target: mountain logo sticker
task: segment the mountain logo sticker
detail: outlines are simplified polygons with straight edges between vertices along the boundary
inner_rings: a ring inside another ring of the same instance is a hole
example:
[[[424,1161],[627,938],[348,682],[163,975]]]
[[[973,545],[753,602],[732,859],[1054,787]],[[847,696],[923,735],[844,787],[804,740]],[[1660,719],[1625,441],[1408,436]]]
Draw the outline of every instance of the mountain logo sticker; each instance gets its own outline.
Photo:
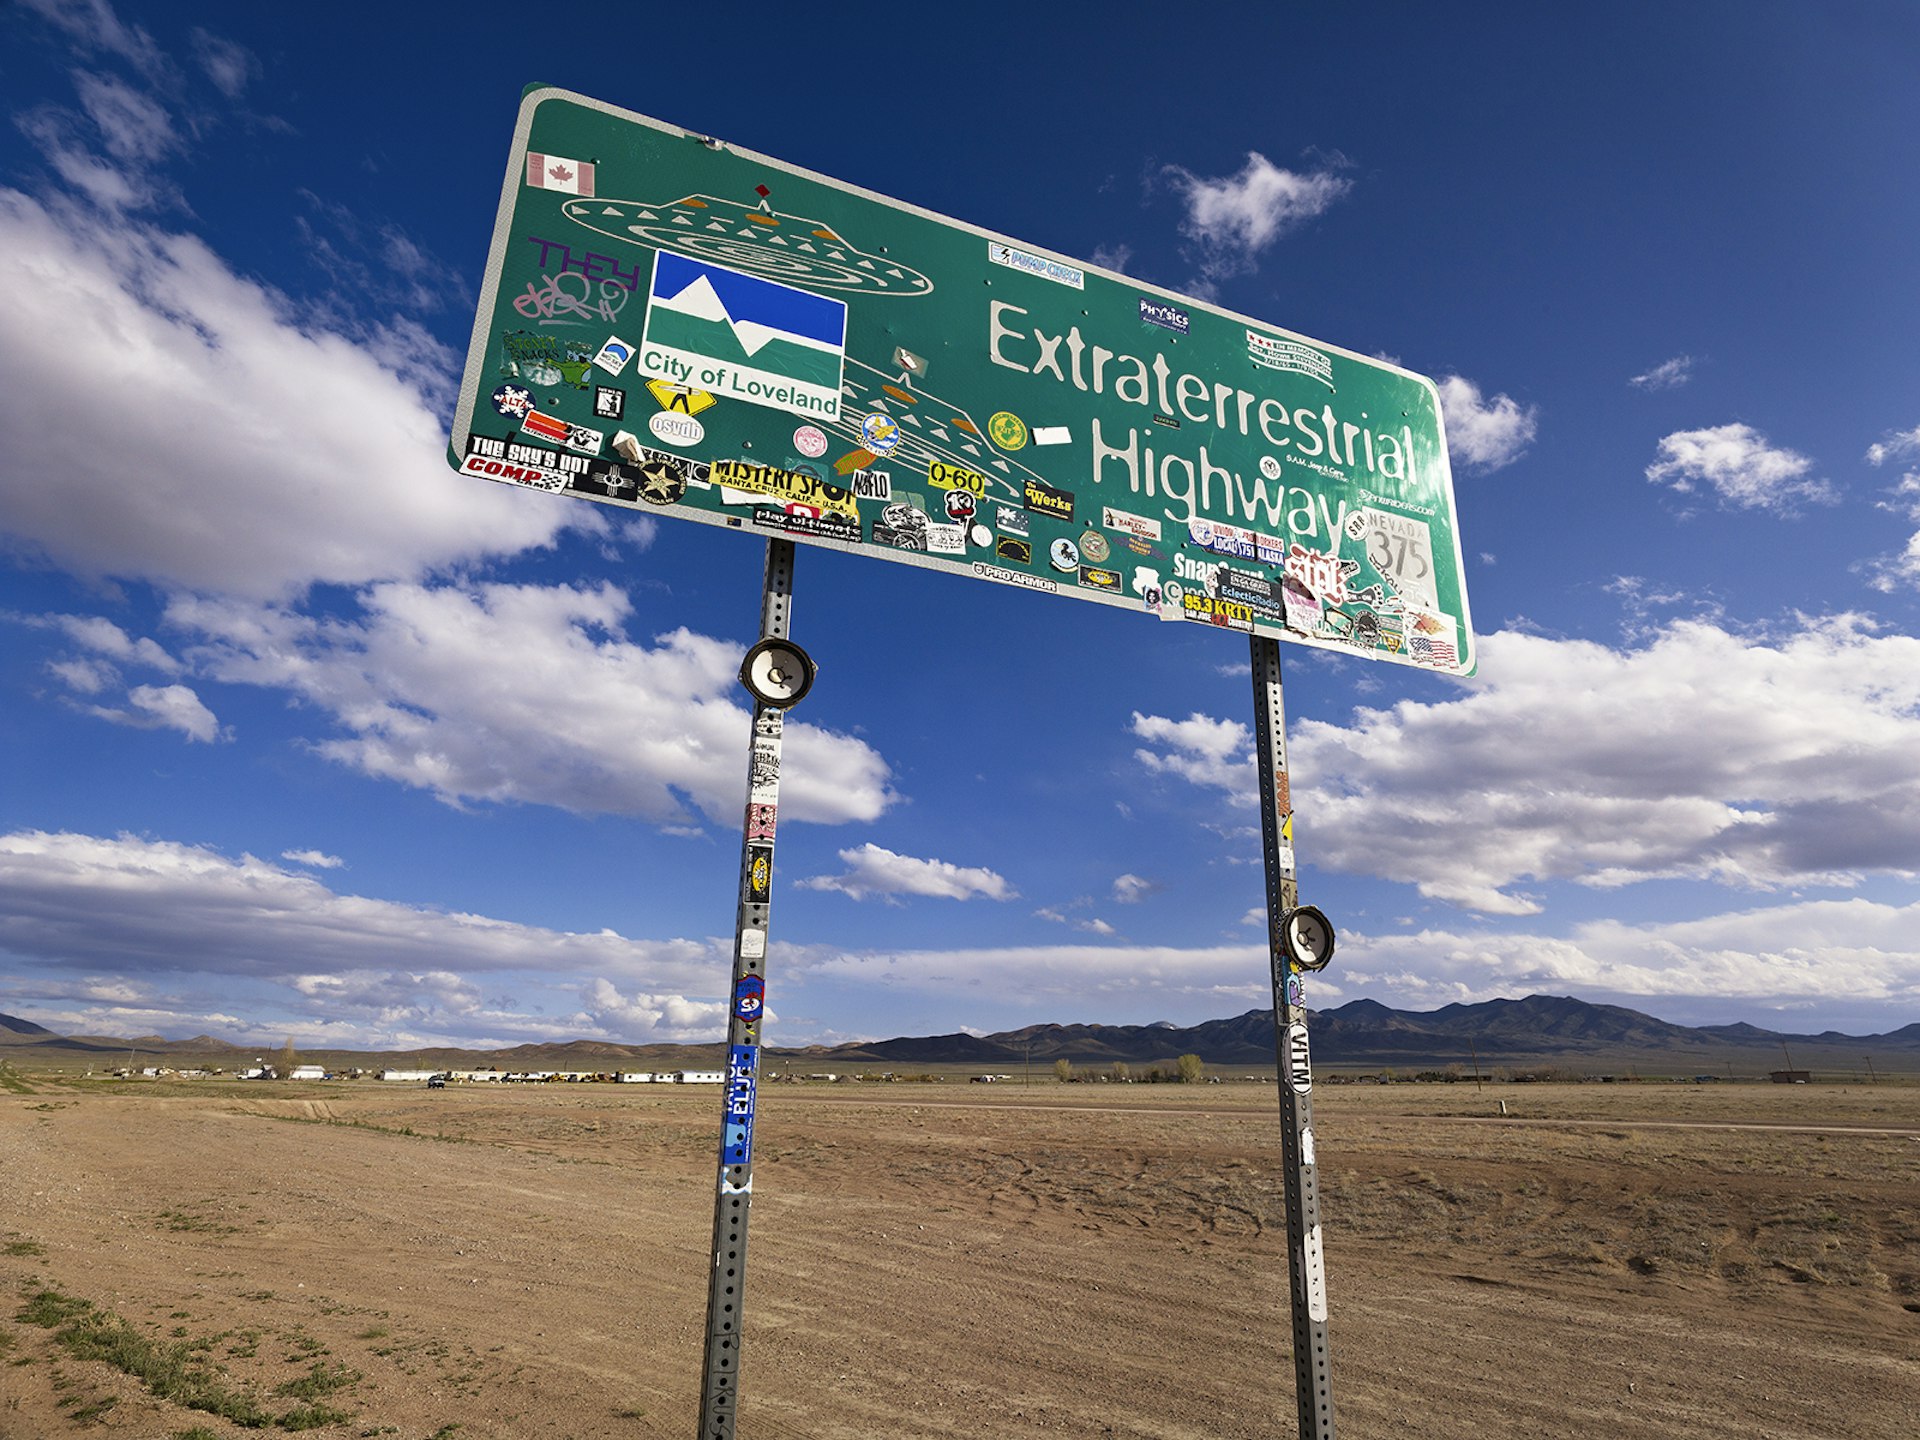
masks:
[[[839,419],[846,338],[847,304],[764,278],[662,250],[656,255],[639,363],[640,372],[705,391],[811,417]]]

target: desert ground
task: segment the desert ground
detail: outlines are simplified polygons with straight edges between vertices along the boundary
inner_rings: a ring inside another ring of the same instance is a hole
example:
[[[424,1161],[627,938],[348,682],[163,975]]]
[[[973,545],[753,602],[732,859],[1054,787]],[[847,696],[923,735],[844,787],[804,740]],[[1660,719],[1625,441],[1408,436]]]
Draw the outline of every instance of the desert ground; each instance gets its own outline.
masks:
[[[720,1105],[718,1087],[584,1085],[425,1087],[353,1080],[297,1085],[80,1080],[15,1074],[0,1095],[0,1437],[224,1437],[302,1430],[321,1437],[678,1437],[695,1435]],[[1325,1227],[1336,1431],[1348,1437],[1768,1437],[1920,1436],[1920,1086],[1489,1085],[1320,1086],[1313,1099]],[[767,1084],[759,1102],[738,1435],[747,1440],[1293,1437],[1296,1430],[1277,1096],[1272,1085],[1063,1085]]]

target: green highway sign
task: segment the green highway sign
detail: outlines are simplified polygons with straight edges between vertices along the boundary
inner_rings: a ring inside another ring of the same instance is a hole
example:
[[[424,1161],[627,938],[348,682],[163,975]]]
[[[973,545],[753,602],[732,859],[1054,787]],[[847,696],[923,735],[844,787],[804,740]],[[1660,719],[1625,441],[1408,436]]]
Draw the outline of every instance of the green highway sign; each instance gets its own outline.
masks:
[[[452,433],[449,462],[465,474],[961,574],[969,577],[1456,674],[1473,672],[1474,646],[1438,392],[1428,378],[569,92],[536,86],[523,97]]]

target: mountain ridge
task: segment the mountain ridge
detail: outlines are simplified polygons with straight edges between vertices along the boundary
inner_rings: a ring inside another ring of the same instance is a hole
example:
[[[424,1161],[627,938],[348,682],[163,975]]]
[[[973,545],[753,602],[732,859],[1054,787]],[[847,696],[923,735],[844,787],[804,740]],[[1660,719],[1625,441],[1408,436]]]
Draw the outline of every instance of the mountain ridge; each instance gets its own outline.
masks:
[[[1629,1060],[1697,1069],[1736,1061],[1772,1070],[1796,1048],[1802,1063],[1852,1067],[1874,1049],[1883,1066],[1920,1070],[1920,1021],[1886,1033],[1861,1036],[1775,1032],[1743,1022],[1701,1027],[1680,1026],[1631,1009],[1560,995],[1449,1004],[1433,1011],[1399,1011],[1367,998],[1310,1014],[1314,1057],[1323,1064],[1363,1067],[1501,1066]],[[1272,1010],[1257,1009],[1183,1028],[1165,1021],[1133,1026],[1046,1022],[982,1036],[967,1031],[798,1047],[766,1046],[767,1055],[819,1064],[1016,1066],[1065,1060],[1074,1065],[1153,1064],[1191,1053],[1215,1065],[1273,1066],[1275,1053]],[[406,1056],[441,1065],[482,1059],[530,1068],[545,1060],[644,1063],[666,1068],[708,1063],[723,1047],[713,1044],[632,1043],[580,1039],[499,1047],[418,1046],[379,1053],[320,1047],[313,1054]],[[0,1014],[0,1051],[174,1056],[278,1053],[278,1040],[227,1041],[204,1035],[185,1040],[60,1035],[36,1022]]]

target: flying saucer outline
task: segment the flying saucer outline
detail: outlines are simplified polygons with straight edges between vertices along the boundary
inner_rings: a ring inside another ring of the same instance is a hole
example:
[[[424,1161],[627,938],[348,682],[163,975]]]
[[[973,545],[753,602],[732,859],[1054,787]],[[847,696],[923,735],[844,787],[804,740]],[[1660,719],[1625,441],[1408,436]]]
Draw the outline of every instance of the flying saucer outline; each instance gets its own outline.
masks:
[[[885,255],[862,251],[826,222],[705,194],[691,194],[664,204],[602,197],[569,199],[561,208],[567,219],[595,233],[733,267],[809,289],[854,292],[864,296],[916,298],[933,293],[933,280],[915,268]]]

